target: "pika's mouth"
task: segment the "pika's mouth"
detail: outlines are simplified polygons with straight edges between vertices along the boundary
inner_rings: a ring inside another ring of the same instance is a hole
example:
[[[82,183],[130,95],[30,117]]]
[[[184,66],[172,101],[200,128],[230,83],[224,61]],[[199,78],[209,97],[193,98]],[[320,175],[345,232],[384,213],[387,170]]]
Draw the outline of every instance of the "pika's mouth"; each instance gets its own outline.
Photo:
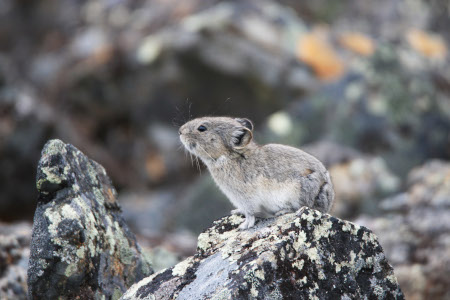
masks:
[[[180,136],[180,139],[185,148],[189,151],[193,153],[193,152],[197,145],[197,143],[193,141],[190,141],[183,136]]]

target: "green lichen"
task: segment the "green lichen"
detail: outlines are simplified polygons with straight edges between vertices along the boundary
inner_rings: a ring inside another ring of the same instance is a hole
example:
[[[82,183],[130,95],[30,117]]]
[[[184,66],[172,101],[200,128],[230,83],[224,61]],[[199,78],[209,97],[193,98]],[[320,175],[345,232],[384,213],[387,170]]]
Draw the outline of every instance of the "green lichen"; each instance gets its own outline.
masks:
[[[180,277],[184,276],[185,273],[188,268],[192,266],[192,258],[189,258],[179,263],[173,267],[172,271],[172,275],[175,276],[180,276]]]
[[[94,188],[93,191],[95,197],[97,202],[102,205],[104,205],[105,202],[105,198],[103,192],[97,188]]]
[[[117,300],[121,297],[123,293],[119,288],[115,288],[112,296],[112,300]]]
[[[67,153],[66,149],[66,145],[60,140],[58,139],[54,139],[47,142],[46,147],[44,150],[43,156],[47,156],[54,155],[60,153],[64,154]]]
[[[128,239],[126,239],[119,227],[119,224],[116,222],[114,222],[114,226],[116,229],[115,239],[117,242],[119,253],[120,258],[121,262],[127,265],[132,263],[135,256],[129,243]]]
[[[72,263],[67,266],[65,271],[64,274],[67,278],[73,275],[74,274],[75,274],[79,271],[78,268],[77,264],[76,263]]]

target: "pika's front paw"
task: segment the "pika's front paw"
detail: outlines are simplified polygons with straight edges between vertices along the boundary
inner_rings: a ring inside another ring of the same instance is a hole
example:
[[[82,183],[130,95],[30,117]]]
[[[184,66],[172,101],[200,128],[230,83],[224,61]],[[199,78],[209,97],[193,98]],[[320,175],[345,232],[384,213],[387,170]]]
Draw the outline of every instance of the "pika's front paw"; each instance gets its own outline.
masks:
[[[244,221],[239,227],[240,230],[245,230],[249,228],[248,226],[248,222],[246,221]]]
[[[250,228],[254,226],[255,222],[255,217],[252,215],[247,215],[244,222],[239,226],[240,231],[241,230],[245,230]]]
[[[244,215],[244,214],[241,210],[237,209],[235,209],[231,211],[231,215]]]

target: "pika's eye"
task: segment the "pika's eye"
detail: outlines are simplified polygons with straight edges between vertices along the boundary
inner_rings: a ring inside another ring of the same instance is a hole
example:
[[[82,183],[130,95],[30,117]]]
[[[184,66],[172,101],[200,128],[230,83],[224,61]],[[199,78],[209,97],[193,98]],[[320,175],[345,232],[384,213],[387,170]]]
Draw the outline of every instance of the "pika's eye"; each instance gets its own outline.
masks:
[[[197,131],[203,132],[207,130],[207,129],[204,125],[200,125],[197,129],[199,130]]]

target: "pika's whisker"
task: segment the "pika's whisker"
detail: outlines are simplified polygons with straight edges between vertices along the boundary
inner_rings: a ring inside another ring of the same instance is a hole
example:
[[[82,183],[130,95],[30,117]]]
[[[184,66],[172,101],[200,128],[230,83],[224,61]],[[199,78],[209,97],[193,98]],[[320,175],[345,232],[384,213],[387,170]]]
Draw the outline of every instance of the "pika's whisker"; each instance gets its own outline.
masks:
[[[197,167],[199,171],[199,172],[201,176],[201,168],[198,157],[195,157]]]
[[[211,160],[215,161],[215,160],[202,146],[198,145],[197,145],[200,149],[208,155],[211,159]]]
[[[194,165],[192,153],[189,152],[190,157],[191,161],[191,165],[193,168]]]

